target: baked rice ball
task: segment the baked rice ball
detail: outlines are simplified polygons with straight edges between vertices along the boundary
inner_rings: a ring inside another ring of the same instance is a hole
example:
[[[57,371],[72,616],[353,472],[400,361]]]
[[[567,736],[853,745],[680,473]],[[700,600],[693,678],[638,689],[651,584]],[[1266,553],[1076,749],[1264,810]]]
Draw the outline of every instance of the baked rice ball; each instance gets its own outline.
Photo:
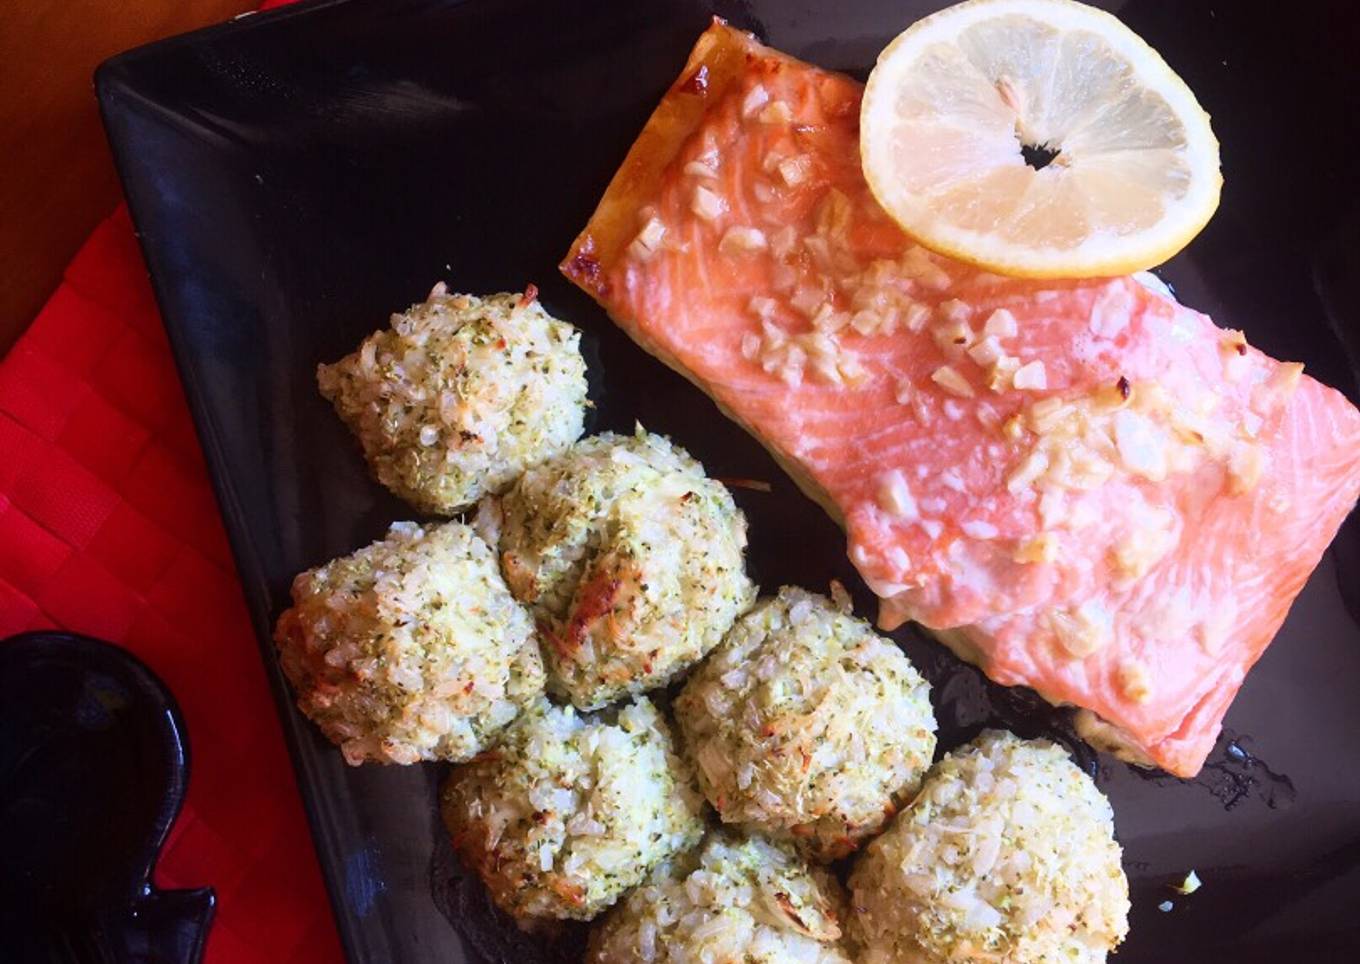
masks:
[[[785,587],[740,618],[722,643],[689,679],[675,703],[675,714],[703,791],[724,821],[797,842],[812,859],[828,861],[847,855],[877,831],[916,790],[934,755],[936,736],[928,684],[894,643],[876,634],[867,623],[837,609],[827,598],[795,587]]]
[[[1102,962],[1126,936],[1129,896],[1109,803],[1089,777],[1071,762],[1064,749],[1045,741],[1025,741],[1002,731],[988,731],[944,758],[928,775],[919,795],[885,833],[870,844],[852,871],[850,937],[859,946],[861,963],[933,962]]]
[[[755,588],[743,569],[747,522],[723,484],[706,477],[700,464],[664,437],[639,430],[633,437],[605,434],[581,440],[564,454],[528,470],[498,501],[485,503],[479,521],[487,533],[498,533],[503,573],[514,595],[532,607],[542,635],[551,688],[582,709],[595,709],[620,698],[664,685],[716,647],[739,614],[754,600]]]
[[[703,835],[703,803],[688,766],[674,751],[669,729],[654,704],[643,698],[608,715],[584,716],[571,707],[558,707],[542,698],[509,729],[498,747],[452,773],[442,795],[442,813],[454,847],[468,866],[477,870],[496,903],[527,929],[552,918],[592,919],[647,876],[653,867],[695,845]]]
[[[844,901],[839,885],[825,869],[809,867],[790,846],[719,829],[709,834],[701,847],[664,865],[613,909],[592,929],[586,964],[631,964],[638,961],[671,964],[743,962],[750,964],[850,964],[839,944]]]
[[[448,516],[505,487],[527,467],[559,453],[582,435],[587,399],[586,367],[579,350],[579,331],[548,314],[537,301],[533,286],[523,295],[504,293],[485,296],[450,294],[440,282],[425,301],[391,317],[391,328],[369,335],[355,352],[333,364],[318,366],[319,389],[358,438],[373,473],[384,486],[422,512]]]
[[[280,616],[275,635],[283,669],[298,694],[298,706],[341,750],[352,766],[368,761],[405,764],[426,760],[465,761],[480,752],[544,690],[545,677],[532,619],[506,588],[492,551],[468,526],[452,522],[429,527],[399,521],[380,541],[297,576],[292,585],[293,606]]]

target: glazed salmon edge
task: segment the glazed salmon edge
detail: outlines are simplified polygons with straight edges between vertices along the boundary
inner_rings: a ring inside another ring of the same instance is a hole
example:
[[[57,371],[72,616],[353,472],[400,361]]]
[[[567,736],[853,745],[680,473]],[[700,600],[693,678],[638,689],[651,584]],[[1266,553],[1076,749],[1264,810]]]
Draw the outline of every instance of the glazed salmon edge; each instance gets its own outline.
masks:
[[[578,235],[558,267],[565,276],[603,305],[608,297],[606,269],[619,259],[636,233],[636,211],[656,190],[668,165],[702,122],[710,104],[718,102],[741,79],[748,60],[756,56],[807,68],[803,62],[759,43],[752,34],[733,28],[717,16],[699,38],[680,74],[651,115],[612,179],[585,228]],[[746,421],[714,397],[701,380],[670,352],[646,336],[634,319],[620,317],[610,310],[610,317],[642,348],[691,382],[713,402],[723,415],[740,426],[769,453],[800,489],[844,529],[843,514],[827,492],[789,455],[760,436]]]

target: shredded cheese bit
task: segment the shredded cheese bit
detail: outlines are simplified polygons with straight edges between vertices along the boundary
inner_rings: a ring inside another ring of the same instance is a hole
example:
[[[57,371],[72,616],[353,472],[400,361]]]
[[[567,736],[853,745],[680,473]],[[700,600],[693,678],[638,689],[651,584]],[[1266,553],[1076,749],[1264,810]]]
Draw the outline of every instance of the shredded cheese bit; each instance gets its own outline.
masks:
[[[850,352],[842,350],[838,364],[839,372],[852,387],[857,387],[868,378],[869,373],[859,361],[857,356]]]
[[[801,385],[803,378],[803,366],[805,357],[797,347],[789,350],[789,357],[787,361],[778,367],[778,374],[781,380],[791,387],[796,388]]]
[[[899,518],[910,519],[919,518],[919,509],[906,480],[899,470],[895,469],[884,473],[879,477],[876,498],[877,503],[884,511]]]
[[[769,94],[762,85],[757,84],[748,91],[742,102],[742,116],[749,118],[762,108],[769,100]]]
[[[791,225],[785,225],[774,233],[771,239],[771,250],[776,257],[782,259],[788,256],[792,252],[798,241],[797,230]],[[792,270],[789,265],[781,265],[780,267]]]
[[[826,383],[839,386],[844,383],[843,372],[835,357],[830,353],[814,352],[811,357],[811,364],[815,373]]]
[[[1259,445],[1243,443],[1237,443],[1230,451],[1228,461],[1228,490],[1231,495],[1241,495],[1252,491],[1258,483],[1263,471],[1264,463],[1264,456]]]
[[[762,296],[753,296],[748,303],[748,310],[764,321],[770,320],[774,315],[777,309],[777,302],[773,299]]]
[[[1048,613],[1049,624],[1060,646],[1072,658],[1083,659],[1108,645],[1113,639],[1113,617],[1105,607],[1094,600],[1087,600],[1079,606],[1053,610]],[[1135,666],[1138,664],[1129,663],[1125,666]],[[1144,672],[1144,687],[1147,686]]]
[[[937,328],[934,333],[934,340],[943,353],[952,357],[958,357],[975,339],[975,334],[966,321],[958,320],[953,320]]]
[[[960,528],[968,537],[979,540],[989,540],[994,539],[1000,534],[996,526],[981,520],[970,520],[961,524]]]
[[[1058,525],[1063,519],[1067,508],[1066,497],[1061,489],[1055,488],[1049,488],[1044,491],[1040,498],[1039,505],[1039,513],[1041,525],[1046,529],[1050,529]]]
[[[1167,439],[1165,431],[1146,416],[1130,410],[1121,410],[1116,413],[1113,421],[1115,440],[1119,456],[1123,464],[1130,472],[1155,482],[1164,480],[1168,472]]]
[[[971,359],[980,366],[986,368],[995,364],[1003,358],[1005,354],[996,336],[988,335],[980,341],[968,348],[968,354]]]
[[[1241,331],[1229,330],[1219,344],[1220,355],[1223,361],[1225,379],[1230,382],[1239,382],[1246,374],[1251,366],[1251,360],[1248,355],[1245,335]]]
[[[821,288],[805,284],[798,286],[789,300],[792,307],[810,318],[821,308],[825,301],[825,295]]]
[[[907,329],[914,333],[919,333],[930,318],[930,310],[927,305],[920,303],[912,303],[907,310],[906,325]]]
[[[851,318],[844,312],[838,311],[831,302],[823,302],[811,318],[812,326],[819,331],[828,332],[838,332],[849,324]]]
[[[947,365],[936,368],[931,375],[931,380],[950,393],[962,397],[974,398],[974,390],[965,378],[955,369]]]
[[[1043,362],[1035,360],[1022,366],[1014,372],[1011,379],[1014,388],[1018,390],[1044,390],[1047,386],[1046,371]]]
[[[792,121],[793,115],[788,104],[780,100],[770,102],[760,110],[758,119],[763,123],[772,125],[787,124]]]
[[[957,472],[951,469],[940,473],[939,480],[946,488],[959,493],[966,493],[966,487],[962,478]]]
[[[730,256],[736,254],[749,254],[765,250],[769,246],[766,237],[760,229],[744,226],[734,226],[727,230],[719,243],[719,250],[722,254]]]
[[[1116,570],[1124,579],[1132,581],[1141,578],[1175,546],[1174,519],[1169,513],[1158,511],[1151,514],[1131,531],[1129,535],[1111,548],[1111,560]]]
[[[1050,460],[1043,450],[1036,448],[1029,453],[1008,477],[1006,482],[1008,490],[1012,493],[1017,493],[1029,487],[1049,468]]]
[[[878,333],[891,334],[895,326],[895,317],[891,315],[887,321],[874,312],[866,310],[859,310],[850,318],[850,325],[857,333],[867,336]]]
[[[1008,356],[1003,356],[994,363],[988,373],[988,388],[994,392],[999,393],[1007,391],[1012,387],[1013,376],[1020,367],[1019,359]]]
[[[844,238],[849,228],[853,212],[852,204],[845,193],[836,188],[831,188],[819,206],[816,217],[816,235],[828,238]]]
[[[1269,383],[1273,389],[1288,398],[1296,388],[1304,369],[1303,363],[1282,363],[1270,378]]]
[[[1117,671],[1117,680],[1120,690],[1125,697],[1131,701],[1140,704],[1145,703],[1151,699],[1152,693],[1150,676],[1145,666],[1140,662],[1133,660],[1127,660],[1121,663]]]
[[[683,169],[683,173],[690,176],[702,178],[716,178],[717,173],[713,166],[705,161],[696,159],[687,163]]]
[[[741,343],[741,352],[744,357],[749,360],[755,360],[759,353],[761,345],[761,341],[760,337],[753,333],[747,333],[743,335]]]
[[[952,324],[959,325],[965,325],[970,321],[973,311],[970,305],[958,299],[951,299],[940,304],[940,310],[945,319]]]
[[[1112,339],[1118,335],[1127,325],[1132,312],[1133,297],[1130,290],[1130,283],[1122,278],[1109,283],[1095,300],[1089,322],[1090,330],[1099,337]]]
[[[812,161],[808,155],[797,155],[799,156],[784,159],[778,162],[777,169],[780,176],[787,186],[794,187],[804,182],[811,173]]]
[[[812,256],[816,265],[824,269],[830,268],[832,264],[831,244],[825,236],[819,234],[803,238],[802,242],[804,247]]]
[[[706,221],[713,221],[720,217],[726,210],[726,204],[720,196],[701,184],[695,187],[691,203],[691,210],[697,216]]]
[[[1039,433],[1046,434],[1054,431],[1072,410],[1061,398],[1051,397],[1034,403],[1029,407],[1028,416],[1029,426]]]
[[[991,313],[984,324],[983,330],[985,335],[1000,338],[1015,337],[1018,332],[1018,326],[1015,317],[1009,310],[1002,308],[996,310]]]
[[[658,217],[651,217],[644,225],[630,246],[630,251],[633,255],[641,260],[649,260],[660,247],[665,235],[665,225]]]
[[[793,290],[798,280],[798,272],[796,268],[781,261],[775,265],[771,273],[771,284],[774,290],[782,294],[786,294]]]
[[[1240,382],[1248,373],[1252,365],[1250,356],[1234,353],[1224,357],[1224,375],[1226,380],[1232,383]]]

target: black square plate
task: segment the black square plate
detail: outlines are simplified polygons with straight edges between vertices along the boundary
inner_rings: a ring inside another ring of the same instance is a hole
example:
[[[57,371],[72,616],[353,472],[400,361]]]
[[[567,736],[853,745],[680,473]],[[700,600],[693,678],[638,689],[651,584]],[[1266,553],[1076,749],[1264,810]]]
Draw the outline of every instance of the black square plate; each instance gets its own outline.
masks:
[[[294,709],[268,639],[294,573],[369,541],[409,511],[369,480],[355,446],[314,387],[315,364],[335,359],[441,278],[460,291],[489,292],[537,283],[550,310],[584,328],[599,430],[643,424],[674,436],[719,476],[771,479],[775,492],[739,494],[752,523],[751,571],[768,591],[787,581],[821,589],[833,575],[856,590],[862,613],[871,601],[845,561],[841,533],[794,489],[760,449],[695,390],[636,348],[554,267],[713,11],[799,57],[863,77],[884,42],[937,4],[915,0],[592,0],[355,0],[302,4],[130,52],[101,67],[97,85],[111,139],[213,476],[287,734],[346,948],[355,963],[570,957],[579,933],[528,949],[488,915],[480,888],[463,880],[436,821],[437,766],[351,769]],[[1194,782],[1142,774],[1106,758],[1092,763],[1113,802],[1133,889],[1132,934],[1120,962],[1360,960],[1360,538],[1354,517],[1300,597],[1283,631],[1244,686],[1207,768]],[[1356,398],[1354,278],[1358,263],[1352,15],[1342,3],[1105,2],[1162,52],[1211,111],[1222,145],[1227,186],[1221,210],[1204,234],[1162,272],[1182,299]],[[1020,692],[998,692],[931,642],[904,630],[897,637],[934,683],[945,748],[992,720],[1068,739],[1059,716]],[[1207,884],[1162,912],[1169,884],[1195,867]]]

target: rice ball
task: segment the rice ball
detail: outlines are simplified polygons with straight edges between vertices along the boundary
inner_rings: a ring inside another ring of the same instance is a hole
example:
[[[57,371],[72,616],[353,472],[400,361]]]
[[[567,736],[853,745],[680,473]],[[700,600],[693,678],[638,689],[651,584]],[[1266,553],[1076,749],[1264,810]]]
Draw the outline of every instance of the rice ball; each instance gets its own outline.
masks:
[[[422,512],[448,516],[505,487],[527,467],[561,452],[582,434],[587,403],[586,367],[579,350],[579,332],[543,310],[532,287],[523,295],[504,293],[485,296],[450,294],[442,282],[434,287],[427,301],[391,316],[391,329],[373,333],[352,353],[334,364],[318,366],[318,387],[358,438],[374,475],[384,486]]]
[[[507,590],[491,549],[467,526],[453,522],[427,527],[404,521],[393,525],[384,539],[297,576],[292,585],[293,606],[279,617],[275,637],[284,671],[298,694],[298,707],[337,745],[352,766],[367,761],[406,764],[424,760],[464,761],[478,753],[544,691],[545,675],[531,617]]]
[[[694,962],[744,962],[751,964],[846,964],[850,961],[839,945],[844,898],[837,883],[825,869],[809,867],[790,846],[726,831],[710,832],[701,848],[658,868],[647,882],[632,892],[593,929],[586,958],[587,964],[627,964],[638,961],[675,964]]]
[[[848,927],[863,964],[886,964],[899,961],[926,962],[1040,961],[1101,962],[1126,937],[1130,904],[1109,802],[1060,747],[1045,741],[1024,741],[1007,732],[989,731],[945,757],[929,774],[917,798],[862,855],[849,878],[854,912]]]
[[[453,772],[444,790],[441,809],[456,852],[481,876],[496,903],[524,927],[555,918],[592,919],[645,877],[653,867],[696,844],[703,834],[702,802],[688,766],[675,754],[665,721],[651,702],[643,698],[610,714],[591,718],[542,699],[514,724],[496,749]]]
[[[722,484],[706,477],[700,464],[665,438],[639,430],[633,437],[606,434],[581,440],[564,454],[527,471],[497,502],[485,504],[480,524],[499,537],[503,572],[514,595],[532,607],[544,639],[551,688],[583,709],[595,709],[622,697],[664,685],[710,652],[754,598],[755,588],[743,569],[747,522]]]
[[[896,644],[876,634],[867,623],[837,609],[826,597],[786,586],[739,619],[726,638],[689,679],[675,704],[676,716],[702,788],[724,821],[797,841],[814,860],[833,860],[848,854],[879,829],[915,791],[932,758],[937,738],[928,685]]]

